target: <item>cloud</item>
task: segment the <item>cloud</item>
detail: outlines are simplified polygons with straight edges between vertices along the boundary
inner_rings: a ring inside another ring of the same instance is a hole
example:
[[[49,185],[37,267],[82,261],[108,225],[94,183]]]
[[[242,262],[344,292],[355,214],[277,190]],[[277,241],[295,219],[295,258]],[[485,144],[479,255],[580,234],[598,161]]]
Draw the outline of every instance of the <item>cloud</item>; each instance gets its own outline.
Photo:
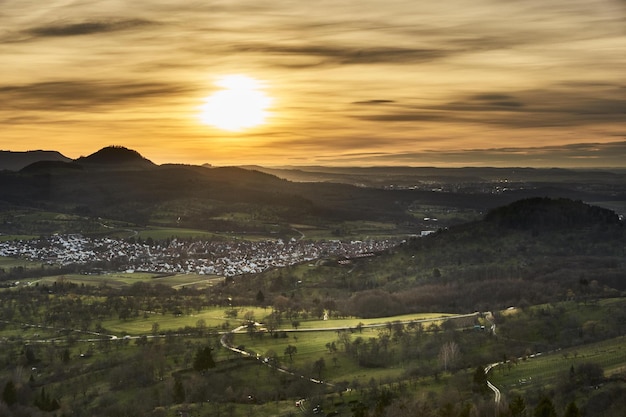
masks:
[[[370,153],[366,152],[358,153],[342,153],[323,156],[317,159],[319,163],[343,165],[352,165],[359,164],[376,166],[395,165],[424,166],[428,165],[455,166],[490,166],[523,167],[551,167],[558,166],[575,168],[592,167],[621,167],[626,157],[626,141],[604,143],[579,143],[560,146],[491,148],[487,149],[472,149],[449,151],[433,149],[416,152],[392,152]]]
[[[232,47],[237,52],[271,54],[279,56],[306,58],[313,58],[318,60],[316,65],[378,64],[383,63],[406,64],[432,61],[450,55],[450,51],[443,49],[433,49],[386,47],[366,47],[366,48],[346,46],[310,45],[303,44],[299,45],[247,44],[240,44]]]
[[[626,99],[623,95],[623,86],[615,85],[601,89],[596,88],[583,88],[579,86],[575,89],[568,89],[558,85],[542,90],[525,90],[512,93],[490,92],[467,95],[440,105],[420,106],[410,103],[387,107],[385,111],[374,113],[354,115],[356,119],[383,122],[429,122],[474,123],[503,126],[513,128],[582,126],[600,123],[623,123],[626,112]]]
[[[352,104],[361,105],[378,105],[382,104],[382,105],[386,104],[395,103],[395,100],[377,99],[371,99],[373,100],[357,101],[352,103]]]
[[[20,85],[10,85],[0,87],[0,95],[4,98],[0,104],[0,110],[14,109],[27,110],[77,111],[82,112],[98,107],[146,99],[156,97],[160,98],[177,94],[187,91],[185,86],[167,83],[151,82],[103,81],[83,81],[65,80],[63,81],[42,82]]]
[[[32,28],[26,31],[27,34],[38,37],[60,37],[77,36],[111,32],[126,30],[139,27],[143,27],[155,23],[150,21],[141,19],[131,19],[129,20],[117,20],[87,21],[75,23],[65,23],[42,26]]]

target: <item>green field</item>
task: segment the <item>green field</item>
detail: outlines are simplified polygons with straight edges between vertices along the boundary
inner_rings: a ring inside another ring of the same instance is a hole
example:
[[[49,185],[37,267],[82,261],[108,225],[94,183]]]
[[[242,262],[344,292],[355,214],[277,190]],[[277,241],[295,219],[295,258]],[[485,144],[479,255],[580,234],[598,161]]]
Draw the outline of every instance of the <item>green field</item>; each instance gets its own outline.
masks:
[[[491,381],[498,387],[505,390],[516,389],[528,389],[541,386],[551,386],[560,378],[567,374],[571,367],[590,362],[601,366],[604,370],[606,376],[622,370],[626,364],[626,336],[616,338],[582,346],[565,349],[553,352],[534,354],[533,357],[525,358],[509,368],[506,364],[497,366],[491,373]]]
[[[7,257],[0,256],[0,268],[7,269],[19,267],[26,268],[39,268],[43,266],[41,262],[30,261],[23,259],[19,258]]]
[[[194,274],[177,274],[173,275],[144,272],[121,272],[117,273],[95,274],[67,274],[63,275],[49,276],[31,282],[50,285],[58,281],[71,282],[80,285],[105,286],[116,288],[120,288],[124,286],[128,286],[138,282],[149,282],[154,284],[159,283],[177,289],[186,287],[199,289],[210,287],[218,283],[223,281],[223,277]]]

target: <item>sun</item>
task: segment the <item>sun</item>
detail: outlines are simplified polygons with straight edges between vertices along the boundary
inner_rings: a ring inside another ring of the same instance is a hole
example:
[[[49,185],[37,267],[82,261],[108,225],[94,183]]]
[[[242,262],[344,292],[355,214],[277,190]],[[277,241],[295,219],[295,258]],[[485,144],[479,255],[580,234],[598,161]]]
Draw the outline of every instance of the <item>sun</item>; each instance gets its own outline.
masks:
[[[268,110],[273,100],[263,91],[265,83],[244,75],[228,75],[218,79],[215,83],[220,89],[206,99],[205,104],[201,106],[200,118],[202,122],[222,130],[231,131],[240,131],[264,124],[269,114]]]

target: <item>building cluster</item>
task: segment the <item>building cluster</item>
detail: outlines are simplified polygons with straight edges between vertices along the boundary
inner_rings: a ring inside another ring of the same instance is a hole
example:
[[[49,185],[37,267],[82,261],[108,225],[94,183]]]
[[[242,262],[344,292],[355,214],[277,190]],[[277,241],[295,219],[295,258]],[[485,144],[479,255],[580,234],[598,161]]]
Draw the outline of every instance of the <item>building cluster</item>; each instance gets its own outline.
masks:
[[[359,257],[388,249],[400,243],[399,239],[388,239],[346,242],[337,240],[322,241],[290,240],[272,240],[256,241],[234,240],[190,241],[174,239],[165,243],[148,244],[109,238],[94,239],[75,234],[70,235],[55,235],[41,239],[0,242],[0,256],[19,257],[51,264],[64,265],[98,263],[113,264],[118,270],[166,273],[193,273],[210,275],[231,276],[249,273],[256,273],[272,268],[287,266],[328,257],[347,259]]]

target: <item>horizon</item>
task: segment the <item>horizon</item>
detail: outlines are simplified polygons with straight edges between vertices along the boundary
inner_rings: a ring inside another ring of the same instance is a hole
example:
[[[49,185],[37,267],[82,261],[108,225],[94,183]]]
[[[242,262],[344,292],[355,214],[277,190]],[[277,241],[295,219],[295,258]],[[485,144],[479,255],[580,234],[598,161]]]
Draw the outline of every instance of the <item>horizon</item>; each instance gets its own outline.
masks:
[[[0,36],[2,109],[3,137],[0,146],[17,150],[53,148],[74,159],[115,143],[123,143],[156,163],[282,166],[363,166],[626,167],[626,105],[624,75],[626,71],[626,32],[622,29],[626,8],[617,0],[502,3],[495,0],[456,0],[442,4],[395,0],[386,3],[333,1],[311,4],[282,0],[266,4],[256,2],[176,4],[142,0],[127,4],[100,4],[71,0],[40,3],[9,2],[3,6],[3,32]]]
[[[156,162],[138,150],[129,148],[122,145],[109,145],[102,148],[86,154],[82,154],[76,157],[71,157],[61,151],[52,149],[29,149],[22,151],[17,151],[4,149],[0,149],[0,153],[12,153],[27,154],[33,152],[56,153],[73,161],[90,156],[106,148],[118,148],[136,152],[142,157],[157,165],[178,164],[196,166],[208,166],[216,168],[225,167],[250,167],[258,166],[263,168],[278,169],[326,168],[341,169],[399,168],[450,169],[545,169],[584,170],[626,170],[626,166],[614,165],[616,166],[595,166],[591,165],[583,166],[542,166],[504,165],[500,166],[494,165],[449,165],[445,166],[441,165],[402,165],[398,164],[394,165],[335,165],[307,164],[297,165],[293,164],[269,165],[254,163],[217,165],[210,162],[193,163],[174,161]],[[622,144],[626,147],[626,141]]]

